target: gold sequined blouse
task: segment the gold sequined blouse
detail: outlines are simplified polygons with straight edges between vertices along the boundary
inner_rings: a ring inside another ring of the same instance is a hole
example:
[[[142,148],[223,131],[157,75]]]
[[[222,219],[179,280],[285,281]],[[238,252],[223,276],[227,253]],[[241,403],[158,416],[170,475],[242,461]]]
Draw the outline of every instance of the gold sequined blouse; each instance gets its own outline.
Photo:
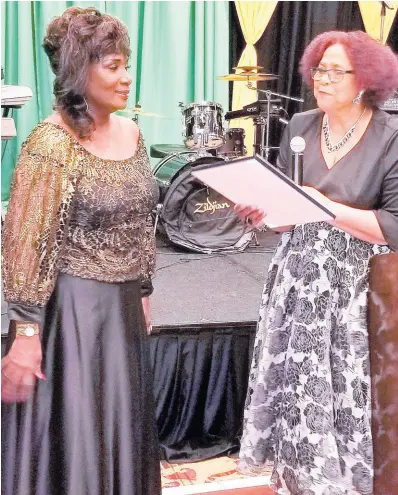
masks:
[[[137,149],[133,157],[123,160],[101,159],[88,152],[73,136],[60,126],[49,122],[43,122],[36,127],[23,145],[15,172],[3,234],[3,278],[5,298],[13,306],[44,307],[53,290],[57,274],[61,272],[80,277],[109,282],[121,282],[129,280],[141,280],[142,295],[147,295],[152,291],[151,278],[154,272],[155,252],[155,242],[150,213],[158,198],[158,189],[150,167],[147,153],[140,133]]]

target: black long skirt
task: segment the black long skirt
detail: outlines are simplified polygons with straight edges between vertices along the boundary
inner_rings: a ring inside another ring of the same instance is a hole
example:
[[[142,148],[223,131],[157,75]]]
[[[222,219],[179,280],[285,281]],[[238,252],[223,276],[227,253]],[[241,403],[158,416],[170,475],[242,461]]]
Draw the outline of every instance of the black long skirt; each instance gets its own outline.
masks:
[[[42,340],[43,348],[43,369],[47,381],[38,381],[33,397],[25,404],[2,405],[2,494],[7,495],[161,495],[159,449],[155,421],[152,376],[149,361],[149,352],[138,282],[111,284],[61,274],[58,278],[55,290],[47,306]]]

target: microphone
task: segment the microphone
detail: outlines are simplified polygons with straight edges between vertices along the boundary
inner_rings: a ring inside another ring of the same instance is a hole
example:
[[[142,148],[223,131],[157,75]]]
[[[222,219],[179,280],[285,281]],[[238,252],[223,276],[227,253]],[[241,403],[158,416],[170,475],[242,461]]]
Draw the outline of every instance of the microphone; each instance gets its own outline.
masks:
[[[292,175],[292,180],[298,185],[302,186],[303,182],[303,153],[305,149],[306,144],[304,139],[300,136],[296,136],[291,139],[290,143],[290,147],[293,152],[294,157]]]

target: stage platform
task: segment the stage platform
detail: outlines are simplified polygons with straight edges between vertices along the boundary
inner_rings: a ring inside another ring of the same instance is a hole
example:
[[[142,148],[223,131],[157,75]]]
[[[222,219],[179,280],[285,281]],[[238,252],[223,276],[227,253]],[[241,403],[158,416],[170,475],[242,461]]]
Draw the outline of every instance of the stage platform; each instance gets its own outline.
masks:
[[[157,252],[156,275],[153,281],[155,291],[151,297],[152,319],[155,330],[159,327],[194,325],[206,325],[214,323],[255,322],[257,318],[259,305],[264,282],[269,263],[281,235],[271,232],[257,234],[259,245],[251,244],[244,252],[229,254],[222,253],[206,254],[187,252],[171,245],[167,238],[162,235],[157,234]],[[2,335],[6,334],[8,329],[8,319],[6,315],[6,306],[2,295]]]
[[[257,320],[258,310],[266,273],[274,250],[281,235],[271,232],[257,234],[259,245],[252,244],[243,252],[230,254],[222,253],[206,254],[187,252],[171,245],[166,237],[157,235],[157,264],[156,275],[153,281],[155,291],[151,297],[152,319],[154,327],[190,325],[202,325],[238,322],[253,322]]]
[[[157,235],[157,268],[154,280],[154,292],[151,298],[153,332],[150,340],[151,360],[154,371],[156,410],[162,459],[171,462],[197,461],[238,452],[242,431],[243,413],[260,301],[268,266],[281,235],[271,232],[257,233],[258,245],[252,243],[244,252],[203,254],[184,251],[171,245],[167,238]]]

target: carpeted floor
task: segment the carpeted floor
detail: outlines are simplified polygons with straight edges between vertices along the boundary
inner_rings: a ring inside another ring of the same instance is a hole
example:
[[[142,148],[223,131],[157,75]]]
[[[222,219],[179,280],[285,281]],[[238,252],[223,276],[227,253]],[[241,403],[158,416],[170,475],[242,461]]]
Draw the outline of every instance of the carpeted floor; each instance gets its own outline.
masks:
[[[247,488],[241,488],[229,490],[229,489],[216,492],[211,492],[215,495],[276,495],[270,488],[264,487],[249,487]],[[203,492],[196,495],[207,495],[208,492]]]
[[[221,457],[195,463],[171,464],[162,460],[162,484],[163,488],[168,488],[191,485],[200,485],[208,483],[223,482],[248,478],[244,474],[240,473],[237,468],[237,458],[227,457]],[[271,468],[269,467],[252,477],[269,477],[271,473]]]

